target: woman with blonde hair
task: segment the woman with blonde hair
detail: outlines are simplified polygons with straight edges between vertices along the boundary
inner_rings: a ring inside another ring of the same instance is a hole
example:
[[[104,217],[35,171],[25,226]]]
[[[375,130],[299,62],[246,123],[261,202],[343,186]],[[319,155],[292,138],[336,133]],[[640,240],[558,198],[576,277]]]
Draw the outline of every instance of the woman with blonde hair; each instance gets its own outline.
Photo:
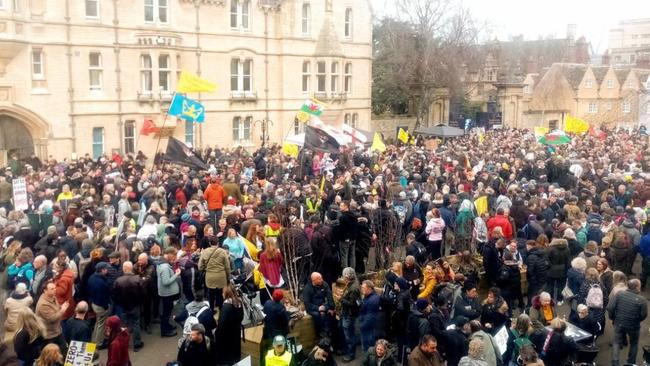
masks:
[[[58,345],[54,344],[49,344],[44,347],[40,355],[33,365],[37,366],[62,366],[64,359],[60,349]]]
[[[260,250],[264,248],[264,229],[260,230],[261,225],[254,222],[250,225],[246,234],[246,239],[253,244]]]
[[[281,273],[283,264],[283,257],[278,247],[276,238],[266,238],[264,251],[259,256],[259,265],[258,269],[263,276],[266,287],[271,294],[275,288],[281,288],[284,284],[284,280]],[[255,226],[254,223],[251,227]]]
[[[473,339],[469,342],[468,349],[468,355],[461,358],[457,366],[488,366],[488,364],[483,358],[484,347],[483,346],[483,341],[480,339]]]
[[[5,289],[7,289],[7,271],[4,269],[12,265],[16,260],[21,250],[22,242],[18,240],[13,240],[3,252],[0,256],[0,265],[3,269],[0,273],[0,286]]]
[[[23,308],[18,316],[17,327],[18,330],[14,337],[14,349],[19,359],[24,362],[25,366],[31,366],[38,357],[45,342],[44,338],[45,330],[45,325],[34,313],[30,308]]]

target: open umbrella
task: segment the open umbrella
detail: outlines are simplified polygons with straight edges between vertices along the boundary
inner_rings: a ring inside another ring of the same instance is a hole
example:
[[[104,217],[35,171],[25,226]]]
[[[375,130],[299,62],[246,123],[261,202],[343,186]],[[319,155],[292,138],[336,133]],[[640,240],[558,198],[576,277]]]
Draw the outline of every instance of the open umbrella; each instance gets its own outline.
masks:
[[[547,145],[562,145],[567,144],[571,142],[571,138],[561,131],[555,131],[546,134],[539,139],[538,142]]]

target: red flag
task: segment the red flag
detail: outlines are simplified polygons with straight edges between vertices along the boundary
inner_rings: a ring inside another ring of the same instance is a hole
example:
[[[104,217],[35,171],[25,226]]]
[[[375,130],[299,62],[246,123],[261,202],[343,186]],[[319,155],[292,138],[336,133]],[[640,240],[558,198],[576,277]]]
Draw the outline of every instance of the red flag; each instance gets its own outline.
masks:
[[[142,135],[147,136],[151,133],[155,133],[159,131],[159,129],[155,124],[153,120],[149,119],[145,119],[142,127],[140,133]]]

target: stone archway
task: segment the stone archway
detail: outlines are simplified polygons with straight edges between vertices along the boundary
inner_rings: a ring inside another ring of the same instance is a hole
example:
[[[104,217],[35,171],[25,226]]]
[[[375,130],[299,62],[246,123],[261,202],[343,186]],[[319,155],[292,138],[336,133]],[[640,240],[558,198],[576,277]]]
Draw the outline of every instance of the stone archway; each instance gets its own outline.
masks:
[[[36,154],[39,158],[43,159],[47,158],[47,147],[48,137],[50,133],[50,126],[37,114],[17,105],[4,105],[0,104],[0,163],[4,163],[11,153],[15,153],[21,158],[29,157],[32,154]]]

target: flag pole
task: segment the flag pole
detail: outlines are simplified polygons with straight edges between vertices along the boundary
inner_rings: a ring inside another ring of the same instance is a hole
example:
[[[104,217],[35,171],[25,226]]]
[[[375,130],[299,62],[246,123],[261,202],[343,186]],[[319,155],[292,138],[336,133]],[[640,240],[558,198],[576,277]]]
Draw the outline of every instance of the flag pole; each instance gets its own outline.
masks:
[[[156,148],[152,162],[152,167],[151,171],[153,172],[155,167],[156,161],[156,157],[158,153],[159,149],[159,147],[162,137],[163,130],[165,126],[167,119],[169,115],[169,109],[165,114],[165,116],[163,120],[163,122],[160,129],[157,143]],[[174,96],[170,104],[170,108],[171,108],[177,95],[177,93],[174,93]]]

